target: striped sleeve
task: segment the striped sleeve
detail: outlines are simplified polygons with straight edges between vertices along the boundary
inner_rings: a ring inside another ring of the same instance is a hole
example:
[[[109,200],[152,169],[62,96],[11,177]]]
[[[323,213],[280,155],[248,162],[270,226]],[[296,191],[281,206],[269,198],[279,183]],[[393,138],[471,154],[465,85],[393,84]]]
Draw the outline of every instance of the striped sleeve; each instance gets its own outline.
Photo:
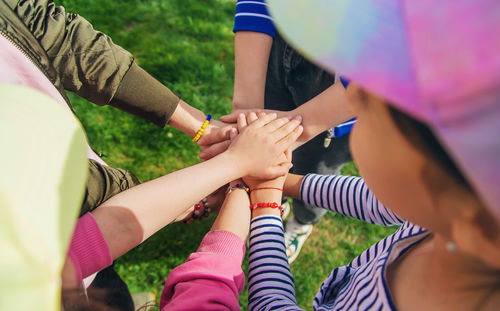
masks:
[[[307,174],[304,179],[301,186],[300,196],[303,201],[309,204],[328,209],[338,213],[371,223],[385,226],[400,225],[405,221],[388,209],[384,207],[367,187],[363,179],[359,177],[332,175]]]
[[[280,217],[274,216],[261,216],[253,219],[251,224],[250,235],[249,267],[248,274],[248,306],[249,310],[269,310],[273,309],[298,310],[303,310],[298,307],[295,297],[294,282],[290,269],[285,249],[283,224]]]
[[[276,30],[273,21],[267,10],[267,3],[263,0],[238,0],[236,6],[235,20],[233,32],[242,31],[251,31],[265,33],[275,38]]]

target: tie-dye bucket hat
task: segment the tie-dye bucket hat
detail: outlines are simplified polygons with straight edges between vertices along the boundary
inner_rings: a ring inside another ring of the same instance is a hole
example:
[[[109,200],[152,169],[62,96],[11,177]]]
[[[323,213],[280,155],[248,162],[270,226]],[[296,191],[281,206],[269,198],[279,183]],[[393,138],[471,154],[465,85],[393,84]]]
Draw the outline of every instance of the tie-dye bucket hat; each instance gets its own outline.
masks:
[[[0,144],[2,148],[0,159],[2,170],[0,177],[0,310],[61,310],[61,272],[68,248],[84,195],[87,170],[85,135],[81,126],[74,116],[51,98],[37,90],[17,85],[0,84]]]
[[[278,29],[285,39],[304,55],[324,68],[340,73],[365,89],[385,98],[397,108],[429,125],[480,196],[500,222],[500,34],[500,3],[496,0],[405,0],[268,0],[269,10]]]

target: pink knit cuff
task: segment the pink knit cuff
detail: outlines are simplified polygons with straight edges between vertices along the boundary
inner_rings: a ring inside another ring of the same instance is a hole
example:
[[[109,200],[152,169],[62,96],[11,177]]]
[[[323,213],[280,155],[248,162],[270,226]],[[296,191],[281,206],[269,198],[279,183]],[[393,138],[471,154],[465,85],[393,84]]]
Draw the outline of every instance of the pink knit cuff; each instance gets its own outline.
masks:
[[[94,218],[91,213],[87,213],[79,218],[76,225],[72,238],[68,254],[74,265],[78,277],[80,281],[84,278],[97,272],[112,264],[113,260],[106,242]]]
[[[199,247],[197,252],[210,252],[233,257],[241,258],[242,262],[244,257],[246,248],[244,243],[239,236],[231,232],[225,231],[211,231],[206,234]]]

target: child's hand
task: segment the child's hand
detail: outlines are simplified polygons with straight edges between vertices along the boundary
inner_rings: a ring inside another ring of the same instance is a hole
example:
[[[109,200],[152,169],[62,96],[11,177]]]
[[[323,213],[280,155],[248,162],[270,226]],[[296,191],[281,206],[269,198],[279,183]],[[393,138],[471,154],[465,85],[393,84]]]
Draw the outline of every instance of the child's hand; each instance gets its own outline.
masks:
[[[286,179],[287,175],[286,173],[285,175],[277,177],[273,179],[267,179],[257,178],[253,176],[247,176],[243,177],[244,183],[248,186],[250,190],[260,188],[272,188],[283,189],[284,183]],[[291,159],[292,152],[289,148],[283,155],[280,159],[280,163],[291,163]]]
[[[199,156],[202,160],[207,160],[223,152],[227,149],[230,144],[230,133],[237,134],[236,122],[230,124],[221,122],[222,121],[213,120],[206,129],[204,134],[201,139],[197,142],[201,149],[202,150]]]
[[[259,113],[259,115],[251,114],[248,121],[253,122],[248,125],[246,116],[242,114],[238,117],[238,129],[240,134],[232,138],[232,142],[227,152],[235,158],[245,175],[263,179],[272,179],[286,174],[291,167],[291,163],[279,161],[280,157],[283,157],[284,152],[294,143],[301,134],[303,130],[300,116],[291,120],[284,118],[277,119],[277,115],[274,113],[269,114]]]

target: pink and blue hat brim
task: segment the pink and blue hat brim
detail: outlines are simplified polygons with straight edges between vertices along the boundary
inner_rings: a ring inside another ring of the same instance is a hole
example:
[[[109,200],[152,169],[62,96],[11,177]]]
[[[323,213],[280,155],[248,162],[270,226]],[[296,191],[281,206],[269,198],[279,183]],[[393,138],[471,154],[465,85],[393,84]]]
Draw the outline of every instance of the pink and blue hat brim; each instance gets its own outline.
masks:
[[[493,0],[422,0],[416,1],[382,0],[268,0],[269,10],[280,34],[307,58],[330,71],[338,73],[367,90],[382,97],[399,109],[430,126],[484,202],[500,221],[500,133],[500,35],[500,2]]]

